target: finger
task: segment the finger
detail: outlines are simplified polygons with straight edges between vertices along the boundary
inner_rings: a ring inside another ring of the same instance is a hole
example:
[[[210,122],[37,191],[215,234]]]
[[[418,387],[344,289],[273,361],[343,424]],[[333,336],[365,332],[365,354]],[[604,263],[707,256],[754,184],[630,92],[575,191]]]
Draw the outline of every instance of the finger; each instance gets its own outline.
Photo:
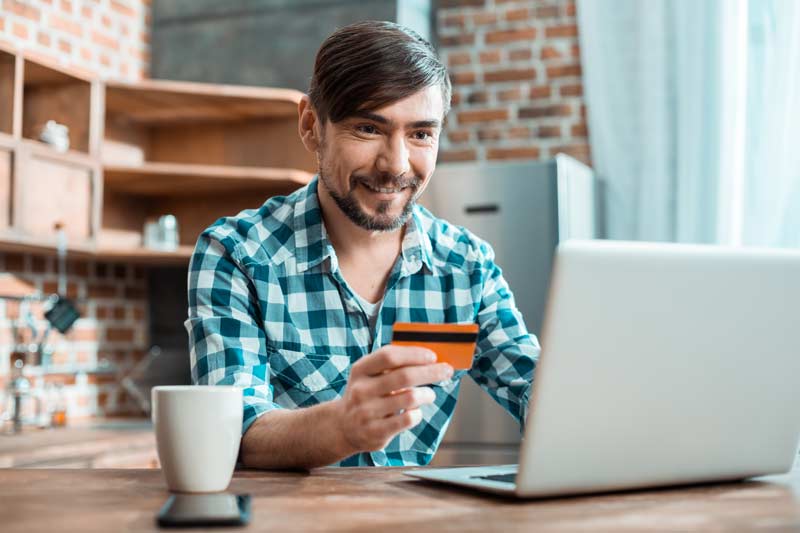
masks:
[[[436,361],[436,355],[433,351],[420,347],[387,345],[364,357],[352,366],[351,374],[359,375],[374,376],[382,374],[384,371],[406,366],[431,364]]]
[[[424,405],[430,404],[434,402],[437,394],[429,387],[414,387],[390,396],[386,396],[372,400],[363,407],[368,413],[369,419],[378,419],[396,415],[403,410],[409,410],[416,409]]]
[[[440,363],[416,366],[409,366],[395,369],[367,381],[364,386],[367,394],[377,396],[382,396],[406,389],[440,382],[451,378],[454,372],[452,367],[446,363]]]
[[[401,432],[411,428],[419,424],[423,418],[421,410],[417,409],[410,409],[386,418],[378,419],[370,423],[370,429],[375,432],[390,438]]]

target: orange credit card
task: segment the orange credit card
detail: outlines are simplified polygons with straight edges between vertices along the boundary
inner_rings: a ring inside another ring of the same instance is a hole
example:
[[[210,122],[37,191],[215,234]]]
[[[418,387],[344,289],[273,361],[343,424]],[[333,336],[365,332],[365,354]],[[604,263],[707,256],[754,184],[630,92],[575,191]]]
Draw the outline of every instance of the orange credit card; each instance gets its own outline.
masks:
[[[444,362],[449,364],[456,370],[471,368],[479,329],[477,324],[439,324],[396,322],[393,326],[392,344],[403,346],[418,346],[428,348],[437,354],[437,362]]]

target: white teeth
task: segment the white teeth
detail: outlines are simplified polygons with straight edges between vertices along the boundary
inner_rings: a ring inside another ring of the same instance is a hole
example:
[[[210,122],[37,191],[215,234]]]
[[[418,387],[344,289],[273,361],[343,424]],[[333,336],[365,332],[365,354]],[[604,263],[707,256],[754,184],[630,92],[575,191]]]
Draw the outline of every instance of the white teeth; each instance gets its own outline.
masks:
[[[379,188],[370,185],[365,184],[366,187],[376,192],[385,193],[395,193],[401,191],[402,189]]]

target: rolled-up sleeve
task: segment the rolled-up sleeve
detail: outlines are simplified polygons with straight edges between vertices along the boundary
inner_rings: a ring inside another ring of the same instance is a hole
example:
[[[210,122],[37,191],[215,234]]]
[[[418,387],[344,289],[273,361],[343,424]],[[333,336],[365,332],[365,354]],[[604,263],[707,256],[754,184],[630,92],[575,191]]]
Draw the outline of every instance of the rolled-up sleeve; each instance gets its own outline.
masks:
[[[261,314],[253,284],[235,259],[235,248],[224,239],[220,241],[207,231],[200,236],[190,263],[188,282],[188,317],[184,324],[188,333],[190,353],[192,382],[198,385],[232,385],[243,389],[244,406],[242,436],[260,415],[280,407],[273,401],[273,391],[269,381],[269,366],[265,347],[266,337],[259,318]]]
[[[536,337],[528,332],[521,314],[517,308],[512,294],[499,266],[494,263],[494,252],[488,244],[481,242],[483,282],[477,316],[480,330],[474,362],[469,375],[519,422],[522,431],[525,425],[536,365],[541,351]]]

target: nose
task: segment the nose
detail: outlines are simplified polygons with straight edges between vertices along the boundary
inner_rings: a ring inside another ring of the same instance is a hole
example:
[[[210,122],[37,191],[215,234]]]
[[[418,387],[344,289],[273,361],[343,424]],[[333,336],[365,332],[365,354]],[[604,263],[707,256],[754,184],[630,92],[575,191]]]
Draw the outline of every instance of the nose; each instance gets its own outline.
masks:
[[[376,166],[379,171],[393,176],[405,176],[410,170],[410,154],[403,135],[386,136],[386,140],[379,154],[376,162]]]

